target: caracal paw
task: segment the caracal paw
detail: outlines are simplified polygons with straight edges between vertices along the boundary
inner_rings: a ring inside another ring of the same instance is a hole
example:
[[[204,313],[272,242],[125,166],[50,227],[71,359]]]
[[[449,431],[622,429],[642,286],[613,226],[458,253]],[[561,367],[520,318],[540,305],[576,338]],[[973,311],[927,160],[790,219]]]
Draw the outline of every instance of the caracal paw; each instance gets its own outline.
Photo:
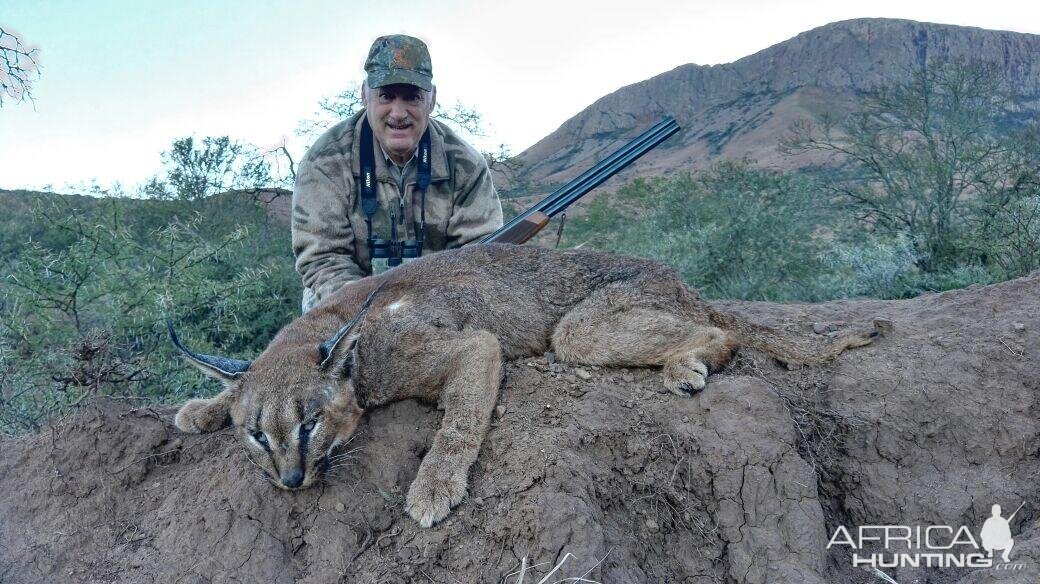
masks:
[[[705,387],[708,374],[708,369],[706,365],[698,361],[667,363],[663,372],[665,386],[670,392],[683,397],[689,397],[701,390]]]
[[[451,509],[460,503],[466,495],[467,485],[464,477],[455,477],[448,479],[433,478],[423,473],[420,468],[420,472],[407,493],[405,511],[425,529],[442,520],[450,513]]]

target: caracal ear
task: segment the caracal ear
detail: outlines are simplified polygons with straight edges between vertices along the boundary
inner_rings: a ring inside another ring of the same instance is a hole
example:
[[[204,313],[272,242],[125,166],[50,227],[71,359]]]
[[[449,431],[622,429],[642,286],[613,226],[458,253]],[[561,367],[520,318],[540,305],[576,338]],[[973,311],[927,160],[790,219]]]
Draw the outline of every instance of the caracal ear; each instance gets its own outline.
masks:
[[[176,414],[174,421],[176,427],[183,432],[192,433],[205,433],[217,431],[231,424],[230,407],[234,399],[232,388],[229,387],[215,397],[206,399],[192,399],[185,403]]]
[[[340,379],[350,379],[352,371],[357,359],[357,346],[360,335],[355,334],[351,335],[345,335],[342,339],[338,340],[329,352],[322,364],[322,368],[333,376]]]
[[[355,352],[359,336],[353,331],[366,315],[375,297],[387,282],[383,282],[371,291],[352,320],[342,327],[331,337],[319,345],[318,350],[320,356],[319,367],[323,372],[327,372],[341,379],[349,379],[352,367],[355,363]]]
[[[249,369],[251,362],[247,361],[197,353],[185,347],[180,341],[171,322],[167,321],[168,333],[173,344],[189,362],[209,377],[219,380],[227,387]]]

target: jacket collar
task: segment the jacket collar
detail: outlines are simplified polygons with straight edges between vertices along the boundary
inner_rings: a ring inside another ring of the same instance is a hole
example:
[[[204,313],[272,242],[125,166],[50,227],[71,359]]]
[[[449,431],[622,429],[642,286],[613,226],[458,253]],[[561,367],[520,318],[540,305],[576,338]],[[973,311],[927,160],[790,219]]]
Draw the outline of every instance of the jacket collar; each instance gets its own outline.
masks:
[[[440,122],[430,119],[429,124],[431,139],[431,181],[447,180],[450,176],[448,172],[447,157],[445,148],[443,131],[440,127]],[[365,111],[363,108],[350,119],[353,131],[351,150],[352,154],[351,158],[352,174],[360,178],[360,156],[352,155],[360,152],[360,139],[362,122],[365,118]],[[380,152],[375,156],[376,176],[377,180],[391,180],[384,155]],[[375,141],[378,148],[378,140]]]

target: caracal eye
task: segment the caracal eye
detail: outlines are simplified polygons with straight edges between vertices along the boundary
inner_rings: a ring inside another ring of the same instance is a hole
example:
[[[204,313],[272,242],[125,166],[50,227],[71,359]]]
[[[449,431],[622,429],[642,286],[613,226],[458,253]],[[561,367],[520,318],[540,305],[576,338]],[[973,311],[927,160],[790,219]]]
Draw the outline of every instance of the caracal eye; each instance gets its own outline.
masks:
[[[308,433],[312,431],[316,425],[318,420],[316,416],[301,426],[301,434]]]
[[[251,430],[249,432],[252,438],[264,447],[268,447],[268,440],[264,432],[260,430]]]

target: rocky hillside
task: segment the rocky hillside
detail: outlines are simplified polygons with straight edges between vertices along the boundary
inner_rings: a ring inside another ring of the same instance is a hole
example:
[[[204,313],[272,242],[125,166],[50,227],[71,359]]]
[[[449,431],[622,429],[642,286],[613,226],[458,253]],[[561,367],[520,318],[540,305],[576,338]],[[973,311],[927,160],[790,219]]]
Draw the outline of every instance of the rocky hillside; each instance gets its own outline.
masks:
[[[786,159],[777,154],[776,143],[793,121],[827,112],[841,114],[850,110],[864,90],[906,79],[909,71],[930,60],[945,58],[978,59],[998,64],[1008,87],[1021,95],[1025,108],[1040,110],[1040,35],[888,19],[858,19],[824,25],[732,63],[714,66],[687,64],[647,80],[620,89],[598,100],[519,156],[527,165],[524,179],[543,187],[566,181],[665,115],[674,115],[684,130],[626,171],[627,177],[701,167],[717,159],[749,157],[768,167],[790,168],[808,164],[812,159]]]
[[[229,431],[204,436],[180,434],[172,425],[173,410],[102,401],[83,408],[79,416],[32,436],[0,439],[0,581],[11,584],[37,582],[486,582],[723,583],[861,583],[886,581],[866,569],[852,567],[848,546],[826,547],[837,528],[870,525],[965,526],[976,542],[994,503],[1010,511],[1025,503],[1009,526],[1015,542],[1009,565],[995,559],[997,568],[905,568],[885,570],[893,582],[927,584],[1040,581],[1040,271],[1029,277],[988,287],[928,295],[906,301],[841,301],[815,305],[729,304],[726,308],[794,335],[822,339],[834,328],[865,326],[880,316],[892,322],[877,344],[848,352],[829,366],[788,370],[749,350],[692,399],[662,393],[659,371],[570,367],[538,358],[508,363],[498,411],[473,472],[469,497],[439,526],[423,530],[403,512],[402,498],[441,419],[436,406],[408,401],[374,410],[364,420],[351,464],[337,470],[325,485],[296,494],[277,490],[261,479]]]

